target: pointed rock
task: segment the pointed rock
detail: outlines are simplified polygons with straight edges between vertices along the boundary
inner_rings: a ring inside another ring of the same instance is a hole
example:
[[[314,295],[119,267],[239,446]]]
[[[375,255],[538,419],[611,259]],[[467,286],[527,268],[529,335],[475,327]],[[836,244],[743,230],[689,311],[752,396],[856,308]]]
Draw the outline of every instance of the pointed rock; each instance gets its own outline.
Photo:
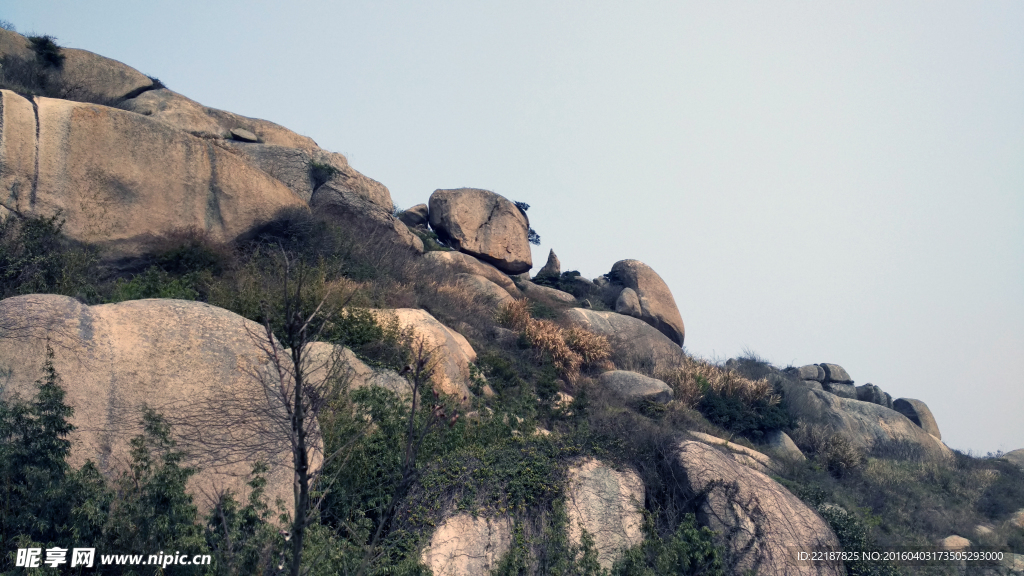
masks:
[[[561,276],[560,261],[552,249],[551,249],[546,263],[536,275],[536,277],[553,277],[557,278]]]

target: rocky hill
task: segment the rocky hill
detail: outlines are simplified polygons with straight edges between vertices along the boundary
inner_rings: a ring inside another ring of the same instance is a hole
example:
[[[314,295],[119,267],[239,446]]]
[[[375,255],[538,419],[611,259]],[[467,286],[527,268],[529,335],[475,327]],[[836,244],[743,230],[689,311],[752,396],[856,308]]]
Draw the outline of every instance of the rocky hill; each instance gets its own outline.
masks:
[[[425,190],[423,204],[396,211],[386,186],[352,169],[346,158],[274,123],[205,107],[118,61],[0,29],[0,358],[6,486],[3,537],[13,558],[14,541],[66,546],[84,530],[125,554],[171,548],[148,523],[173,508],[183,547],[215,556],[212,573],[268,572],[286,565],[318,573],[549,574],[1024,574],[1024,462],[1021,450],[985,459],[949,450],[924,400],[898,397],[899,385],[859,384],[837,363],[779,368],[752,356],[717,365],[686,354],[684,321],[669,286],[641,260],[609,262],[609,273],[591,280],[563,267],[554,252],[533,276],[528,207],[485,189]],[[852,554],[902,549],[998,554],[995,561],[867,561]],[[46,469],[14,458],[36,432],[71,442]],[[10,486],[72,486],[59,522]],[[59,413],[47,384],[60,383],[72,430],[42,426]],[[798,551],[850,552],[833,561],[798,561]],[[148,501],[150,489],[162,495],[147,516],[127,503]]]

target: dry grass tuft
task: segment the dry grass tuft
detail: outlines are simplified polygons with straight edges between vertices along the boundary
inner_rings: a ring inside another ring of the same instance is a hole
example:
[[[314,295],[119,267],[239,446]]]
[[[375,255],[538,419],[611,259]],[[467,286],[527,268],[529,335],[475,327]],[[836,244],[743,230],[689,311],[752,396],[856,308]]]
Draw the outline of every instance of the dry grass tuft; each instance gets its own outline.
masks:
[[[733,371],[724,369],[704,360],[688,357],[681,365],[660,373],[655,376],[675,388],[675,398],[690,407],[696,406],[707,392],[712,391],[722,396],[740,398],[745,404],[752,404],[761,401],[766,401],[771,405],[778,404],[781,399],[774,391],[767,379],[750,380]]]
[[[567,345],[582,358],[583,364],[592,365],[601,363],[611,357],[611,347],[606,337],[595,334],[577,326],[573,326],[563,331],[563,336]]]
[[[601,365],[606,363],[611,354],[611,347],[606,338],[592,333],[580,327],[563,328],[551,320],[536,320],[530,316],[531,302],[524,298],[508,303],[500,308],[495,317],[498,323],[510,329],[515,330],[525,337],[539,357],[549,356],[565,380],[573,384],[579,379],[581,367]]]
[[[512,330],[519,331],[526,330],[532,319],[530,315],[532,308],[530,301],[524,298],[514,300],[500,307],[496,315],[495,320],[501,325]]]

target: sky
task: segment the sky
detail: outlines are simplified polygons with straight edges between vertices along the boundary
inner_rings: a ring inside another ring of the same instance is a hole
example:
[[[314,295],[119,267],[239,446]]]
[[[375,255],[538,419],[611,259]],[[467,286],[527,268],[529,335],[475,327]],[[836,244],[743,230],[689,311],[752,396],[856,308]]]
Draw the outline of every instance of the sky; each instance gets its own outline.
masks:
[[[751,351],[779,366],[829,362],[844,366],[858,384],[872,382],[894,396],[926,401],[950,447],[979,454],[1024,447],[1024,33],[1024,3],[1017,1],[658,2],[452,0],[448,2],[207,0],[0,0],[0,16],[23,33],[51,34],[62,44],[121,60],[207,106],[274,121],[347,156],[356,169],[386,185],[399,208],[425,203],[435,188],[478,187],[530,204],[529,219],[543,240],[533,251],[536,271],[554,248],[563,266],[593,279],[626,257],[644,261],[667,281],[685,322],[687,351],[717,361]]]

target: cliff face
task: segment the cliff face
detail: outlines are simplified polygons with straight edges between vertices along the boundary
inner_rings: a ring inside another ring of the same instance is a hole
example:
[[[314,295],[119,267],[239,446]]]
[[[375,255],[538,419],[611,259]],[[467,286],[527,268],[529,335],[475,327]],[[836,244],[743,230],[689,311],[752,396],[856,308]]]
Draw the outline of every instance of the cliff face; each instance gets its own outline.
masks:
[[[398,218],[386,187],[354,170],[344,157],[274,123],[204,107],[119,62],[70,48],[61,66],[44,67],[27,38],[0,28],[0,211],[6,297],[0,304],[0,348],[6,401],[33,395],[49,341],[74,413],[72,465],[92,460],[110,477],[126,466],[142,405],[168,413],[180,444],[200,470],[190,481],[189,492],[209,510],[226,489],[245,496],[249,471],[258,461],[269,464],[267,495],[294,511],[295,447],[270,429],[288,420],[287,398],[299,375],[312,378],[314,391],[332,382],[334,396],[311,398],[316,441],[307,447],[311,473],[319,478],[316,516],[338,568],[370,546],[378,567],[421,563],[439,574],[612,570],[624,574],[684,566],[713,573],[838,574],[866,569],[861,563],[796,563],[793,550],[929,544],[956,533],[1006,551],[1024,541],[1019,525],[1024,503],[1024,475],[1011,461],[974,459],[948,450],[924,401],[893,397],[874,384],[857,385],[840,365],[828,363],[781,370],[751,357],[716,365],[685,354],[683,314],[657,272],[636,259],[610,263],[608,274],[591,280],[566,271],[553,253],[541,274],[530,278],[529,221],[523,208],[494,192],[478,189],[439,190]],[[292,358],[275,320],[290,302],[319,320],[304,364],[281,371],[280,358]],[[72,244],[96,256],[58,279],[39,273],[38,261]],[[64,221],[61,240],[42,250],[21,240],[30,224],[57,215]],[[1011,556],[992,573],[1022,572],[1019,559]],[[306,301],[288,287],[308,288]],[[886,529],[869,531],[872,517]]]

